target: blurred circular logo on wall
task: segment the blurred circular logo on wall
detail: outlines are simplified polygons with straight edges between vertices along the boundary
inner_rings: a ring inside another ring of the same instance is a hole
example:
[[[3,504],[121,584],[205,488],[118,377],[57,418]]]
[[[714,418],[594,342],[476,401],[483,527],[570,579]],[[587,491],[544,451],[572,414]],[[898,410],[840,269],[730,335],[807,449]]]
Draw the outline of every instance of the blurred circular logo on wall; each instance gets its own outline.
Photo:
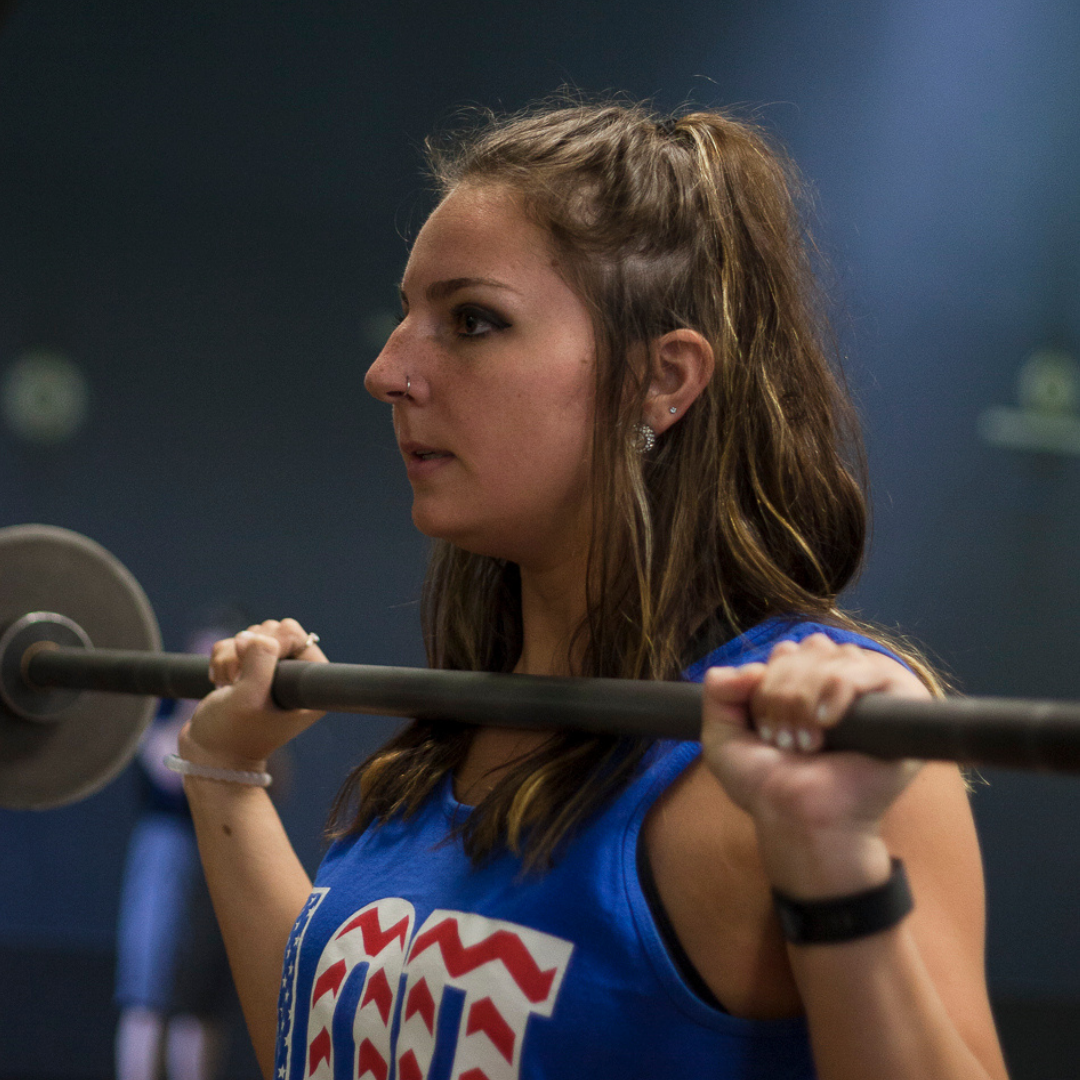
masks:
[[[4,423],[14,436],[26,442],[38,445],[60,445],[73,439],[83,427],[89,412],[89,389],[87,379],[76,362],[60,350],[49,348],[36,348],[25,352],[14,360],[3,374],[0,390],[0,407]]]

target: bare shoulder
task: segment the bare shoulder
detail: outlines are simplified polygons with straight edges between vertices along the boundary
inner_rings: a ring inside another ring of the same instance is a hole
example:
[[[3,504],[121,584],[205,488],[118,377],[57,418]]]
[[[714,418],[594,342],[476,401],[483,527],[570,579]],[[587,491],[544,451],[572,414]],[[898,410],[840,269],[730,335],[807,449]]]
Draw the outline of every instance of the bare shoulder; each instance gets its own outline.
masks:
[[[661,900],[687,957],[726,1010],[738,1016],[763,1019],[794,1015],[802,1010],[771,902],[770,888],[759,858],[753,820],[730,800],[699,758],[655,805],[646,820],[644,838]]]
[[[802,1007],[772,905],[770,886],[761,863],[753,820],[730,800],[701,761],[691,766],[653,808],[645,824],[645,839],[660,898],[686,955],[725,1008],[739,1017],[768,1018],[798,1014]],[[965,782],[954,765],[927,764],[886,816],[883,830],[891,852],[904,861],[917,903],[910,922],[931,977],[946,998],[966,994],[969,1004],[961,1025],[983,1030],[990,1014],[988,1000],[971,990],[983,984],[985,916],[981,861]]]

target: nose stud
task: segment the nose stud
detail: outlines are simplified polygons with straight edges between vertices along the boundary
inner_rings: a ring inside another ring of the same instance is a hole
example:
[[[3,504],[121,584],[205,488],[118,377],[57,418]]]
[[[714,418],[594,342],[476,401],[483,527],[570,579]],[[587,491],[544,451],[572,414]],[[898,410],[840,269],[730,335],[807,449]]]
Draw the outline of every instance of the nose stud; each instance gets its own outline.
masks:
[[[406,375],[406,397],[410,393],[411,387],[411,381],[408,375]]]

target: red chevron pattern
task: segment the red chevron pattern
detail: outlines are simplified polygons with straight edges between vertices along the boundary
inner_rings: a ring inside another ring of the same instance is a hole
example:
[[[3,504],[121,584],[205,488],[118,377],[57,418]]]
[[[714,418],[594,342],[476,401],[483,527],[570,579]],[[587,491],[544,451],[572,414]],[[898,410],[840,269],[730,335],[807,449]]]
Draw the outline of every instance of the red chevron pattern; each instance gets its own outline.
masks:
[[[346,974],[347,966],[344,960],[340,960],[324,972],[315,983],[312,998],[313,1005],[325,992],[330,991],[335,997],[340,988],[341,983]]]
[[[312,984],[308,1021],[307,1079],[326,1080],[344,1069],[357,1079],[387,1080],[393,1056],[390,1025],[394,1015],[394,1002],[414,918],[411,904],[398,898],[386,898],[349,915],[324,945]],[[345,1050],[335,1025],[340,1025],[344,987],[359,980],[355,996],[348,994],[349,1008],[356,1010],[352,1025],[355,1040],[347,1052],[353,1060],[352,1068],[335,1058]]]
[[[375,957],[393,940],[398,939],[404,950],[409,928],[409,918],[404,918],[384,932],[380,925],[377,908],[369,908],[347,924],[335,936],[340,938],[358,927],[361,931],[365,950],[370,957]]]
[[[472,946],[466,947],[462,944],[456,919],[448,918],[416,937],[409,958],[409,963],[431,946],[439,945],[447,971],[452,977],[458,978],[491,961],[500,961],[528,1000],[534,1003],[544,1000],[550,991],[557,969],[542,972],[518,936],[506,930],[499,930]]]
[[[394,996],[384,969],[379,969],[368,980],[360,1005],[361,1009],[370,1002],[374,1001],[384,1024],[388,1024]]]
[[[386,1080],[389,1072],[388,1063],[375,1047],[370,1040],[365,1039],[359,1047],[357,1063],[357,1080],[361,1079],[370,1072],[376,1080]]]
[[[412,1050],[408,1050],[399,1060],[398,1065],[398,1075],[401,1080],[424,1080],[423,1072],[420,1067],[415,1054]]]
[[[350,1072],[355,1080],[389,1080],[396,1059],[396,1080],[426,1080],[437,1060],[459,1080],[520,1080],[527,1029],[532,1016],[550,1017],[574,945],[531,928],[469,912],[435,910],[420,927],[410,901],[390,896],[347,915],[325,942],[310,983],[305,1080],[325,1080]],[[440,1019],[445,993],[450,988],[465,994],[460,1017]]]
[[[409,1020],[414,1014],[419,1013],[427,1026],[429,1033],[434,1034],[435,1009],[435,1003],[430,990],[425,979],[421,978],[410,992],[406,1003],[405,1020]]]
[[[329,1064],[331,1060],[332,1048],[330,1032],[324,1027],[310,1044],[308,1073],[312,1076],[321,1062],[325,1060]]]
[[[515,1034],[490,997],[485,997],[470,1008],[466,1029],[466,1036],[480,1031],[488,1036],[492,1043],[508,1063],[512,1063],[515,1040]]]

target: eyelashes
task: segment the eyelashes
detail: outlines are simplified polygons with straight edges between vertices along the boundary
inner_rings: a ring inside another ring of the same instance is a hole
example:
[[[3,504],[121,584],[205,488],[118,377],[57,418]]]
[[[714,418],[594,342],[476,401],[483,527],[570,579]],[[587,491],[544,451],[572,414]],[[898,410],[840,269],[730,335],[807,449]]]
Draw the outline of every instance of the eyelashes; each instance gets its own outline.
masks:
[[[472,338],[483,337],[490,333],[507,329],[511,324],[493,311],[471,304],[461,304],[453,308],[451,313],[456,331],[461,337]]]
[[[511,323],[491,310],[471,303],[464,303],[454,307],[450,312],[450,316],[454,331],[459,337],[470,338],[478,338],[486,336],[490,333],[509,329]],[[403,310],[395,316],[395,325],[400,327],[409,313]]]

